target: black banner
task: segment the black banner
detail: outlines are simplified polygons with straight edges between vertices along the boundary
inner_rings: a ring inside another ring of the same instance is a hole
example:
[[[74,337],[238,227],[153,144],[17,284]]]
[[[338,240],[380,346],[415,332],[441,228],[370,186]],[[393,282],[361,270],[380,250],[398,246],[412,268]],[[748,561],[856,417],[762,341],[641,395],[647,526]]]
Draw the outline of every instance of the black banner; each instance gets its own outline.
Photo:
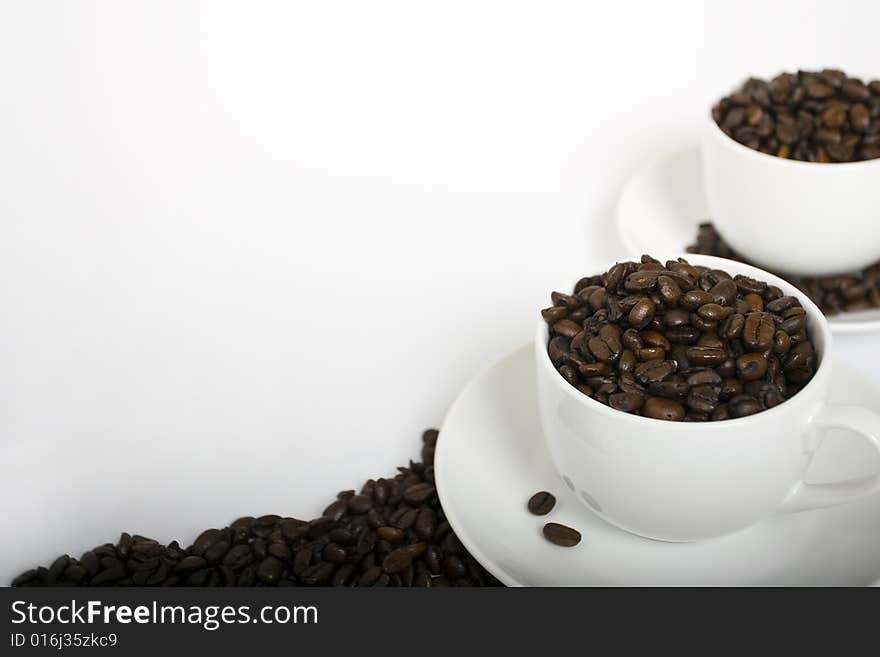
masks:
[[[157,655],[156,650],[171,650],[171,654],[239,653],[261,649],[289,649],[286,655],[321,648],[321,654],[420,654],[444,649],[473,651],[488,644],[493,649],[535,650],[540,654],[591,652],[610,640],[627,645],[644,641],[683,648],[708,632],[728,644],[755,634],[766,637],[772,631],[802,635],[808,630],[812,641],[818,641],[820,631],[830,630],[834,613],[846,610],[846,641],[855,640],[855,630],[871,631],[879,600],[876,590],[614,589],[357,590],[319,589],[0,589],[3,622],[0,655],[77,654]],[[814,624],[810,619],[818,614],[823,621]]]

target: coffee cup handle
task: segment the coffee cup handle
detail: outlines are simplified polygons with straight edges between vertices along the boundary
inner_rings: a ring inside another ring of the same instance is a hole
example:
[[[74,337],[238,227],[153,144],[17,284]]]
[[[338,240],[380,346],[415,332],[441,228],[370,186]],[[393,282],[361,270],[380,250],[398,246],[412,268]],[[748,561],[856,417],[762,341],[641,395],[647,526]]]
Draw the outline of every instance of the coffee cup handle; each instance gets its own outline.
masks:
[[[821,484],[811,484],[803,482],[799,483],[778,509],[784,512],[795,512],[832,506],[841,504],[865,497],[880,490],[880,472],[866,478]],[[880,453],[880,415],[863,407],[855,406],[824,406],[811,421],[811,429],[819,433],[819,449],[822,436],[829,429],[845,429],[858,434],[869,441],[876,450]]]

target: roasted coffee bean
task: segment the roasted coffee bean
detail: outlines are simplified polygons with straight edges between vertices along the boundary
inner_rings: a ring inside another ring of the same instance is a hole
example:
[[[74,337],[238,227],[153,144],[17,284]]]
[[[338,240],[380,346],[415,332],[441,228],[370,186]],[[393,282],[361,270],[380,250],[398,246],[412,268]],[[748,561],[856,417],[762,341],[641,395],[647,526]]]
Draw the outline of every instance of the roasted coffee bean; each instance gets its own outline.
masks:
[[[754,381],[763,378],[767,370],[768,363],[765,357],[760,353],[747,353],[737,359],[736,364],[740,378],[746,381]]]
[[[649,360],[663,360],[666,356],[666,349],[671,348],[671,345],[665,348],[661,347],[646,347],[638,350],[636,354],[638,360],[643,362]],[[668,345],[669,343],[664,338],[664,339]]]
[[[775,156],[814,162],[840,162],[865,160],[880,157],[880,149],[873,149],[868,140],[868,136],[880,133],[880,108],[876,112],[868,108],[880,107],[880,96],[877,92],[878,80],[866,84],[839,71],[826,69],[822,71],[798,71],[794,73],[783,73],[768,81],[751,77],[735,92],[719,101],[713,108],[711,114],[716,123],[727,135],[750,148]]]
[[[568,319],[564,319],[556,322],[552,325],[552,329],[555,334],[571,339],[577,335],[582,329],[581,325]]]
[[[727,359],[728,355],[726,351],[722,348],[714,347],[694,346],[688,348],[686,353],[691,365],[700,366],[712,366],[719,365]]]
[[[643,394],[635,392],[622,392],[609,395],[608,402],[611,407],[617,410],[627,412],[633,412],[641,408],[645,398]]]
[[[718,386],[722,383],[722,378],[716,371],[709,369],[696,372],[690,375],[687,379],[688,385],[693,386],[707,385]]]
[[[759,401],[753,397],[746,395],[738,395],[730,400],[728,406],[730,410],[730,416],[735,418],[754,414],[761,411],[762,407]]]
[[[642,414],[646,417],[663,420],[674,421],[679,421],[683,419],[685,415],[685,410],[682,404],[672,399],[656,396],[647,398],[642,408]]]
[[[637,379],[643,383],[657,382],[661,381],[672,374],[676,368],[676,362],[669,360],[649,360],[638,365],[635,370],[635,375]]]
[[[694,385],[690,390],[687,400],[687,405],[691,410],[703,413],[711,413],[715,408],[719,402],[720,386],[708,384]]]
[[[534,494],[528,501],[527,507],[530,512],[536,515],[545,515],[551,511],[554,507],[557,499],[550,493],[545,491],[541,491]]]
[[[770,314],[766,312],[749,313],[746,317],[742,335],[743,342],[750,348],[760,351],[769,348],[772,343],[775,334],[776,328],[775,324]]]
[[[672,277],[667,275],[658,276],[658,291],[663,302],[667,308],[675,308],[680,303],[682,295],[681,285]]]
[[[405,531],[396,527],[388,526],[383,526],[376,529],[376,534],[379,538],[388,542],[388,543],[395,544],[402,542],[406,536]]]
[[[542,532],[545,538],[556,545],[564,547],[572,547],[578,544],[581,539],[581,534],[576,530],[570,527],[556,523],[548,523],[544,525]]]
[[[420,509],[414,526],[415,532],[418,537],[425,541],[431,540],[434,534],[436,527],[436,514],[430,507],[426,506]]]
[[[367,513],[372,507],[372,501],[367,495],[355,495],[348,499],[347,504],[347,510],[351,513],[357,515]],[[374,494],[375,492],[375,484],[374,486]]]
[[[718,281],[708,292],[714,297],[714,304],[723,308],[727,308],[736,301],[738,293],[738,285],[732,280],[728,278]],[[706,304],[700,308],[703,308],[711,304]],[[717,316],[710,319],[719,319]]]
[[[685,309],[693,311],[703,305],[714,303],[715,297],[707,291],[699,290],[691,290],[685,294],[682,300],[682,305]]]
[[[647,392],[652,396],[661,397],[677,400],[683,400],[689,392],[690,386],[687,382],[679,381],[664,381],[660,382],[649,383]]]
[[[745,316],[739,312],[730,316],[719,325],[719,335],[725,339],[732,340],[739,338],[742,334],[745,323]]]
[[[649,324],[654,317],[655,305],[650,299],[644,298],[633,307],[628,316],[629,324],[637,328],[643,328]]]
[[[666,329],[665,336],[672,344],[691,344],[697,341],[700,336],[700,331],[694,327],[688,326],[677,326]]]
[[[403,499],[410,504],[415,505],[423,504],[437,492],[431,484],[422,483],[411,486],[403,492]]]
[[[702,319],[715,322],[723,320],[733,314],[734,309],[728,306],[722,306],[715,303],[709,303],[701,306],[697,309],[697,313]]]
[[[257,578],[264,583],[269,584],[276,583],[281,576],[284,568],[283,563],[275,557],[270,556],[264,559],[259,565],[257,569]]]
[[[175,570],[179,572],[188,572],[203,569],[208,565],[206,559],[193,555],[186,557],[176,564]]]

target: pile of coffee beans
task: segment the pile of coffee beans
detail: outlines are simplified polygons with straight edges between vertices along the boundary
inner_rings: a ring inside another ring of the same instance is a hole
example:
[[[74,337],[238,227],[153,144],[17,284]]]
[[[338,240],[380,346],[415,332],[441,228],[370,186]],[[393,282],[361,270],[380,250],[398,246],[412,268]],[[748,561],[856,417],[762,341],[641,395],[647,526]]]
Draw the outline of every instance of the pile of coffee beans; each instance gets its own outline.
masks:
[[[784,277],[803,291],[827,315],[876,308],[880,308],[880,261],[855,274],[846,274],[818,277]],[[732,250],[710,222],[700,224],[695,243],[687,247],[688,252],[711,255],[747,262],[747,260]]]
[[[722,420],[750,415],[774,407],[797,393],[812,378],[817,366],[817,356],[807,331],[805,310],[796,297],[786,295],[778,287],[741,275],[732,276],[723,271],[690,264],[683,259],[663,263],[647,255],[638,262],[617,263],[606,273],[579,279],[572,293],[552,292],[552,306],[540,311],[549,328],[548,356],[563,378],[584,394],[617,410],[657,419],[680,421]]]
[[[422,461],[399,468],[396,476],[368,480],[357,494],[354,490],[341,491],[320,517],[309,521],[275,515],[240,518],[227,527],[206,529],[184,550],[176,540],[166,545],[142,536],[123,533],[116,544],[108,543],[83,553],[78,560],[63,554],[48,566],[27,571],[13,581],[13,586],[376,586],[428,587],[447,586],[500,586],[499,582],[470,556],[451,529],[438,500],[434,484],[433,457],[438,431],[429,429],[423,433]]]
[[[735,92],[721,99],[712,109],[712,118],[726,134],[748,147],[770,155],[797,160],[822,163],[858,161],[880,158],[880,79],[866,83],[839,70],[826,69],[821,71],[801,71],[781,74],[768,81],[751,77]]]

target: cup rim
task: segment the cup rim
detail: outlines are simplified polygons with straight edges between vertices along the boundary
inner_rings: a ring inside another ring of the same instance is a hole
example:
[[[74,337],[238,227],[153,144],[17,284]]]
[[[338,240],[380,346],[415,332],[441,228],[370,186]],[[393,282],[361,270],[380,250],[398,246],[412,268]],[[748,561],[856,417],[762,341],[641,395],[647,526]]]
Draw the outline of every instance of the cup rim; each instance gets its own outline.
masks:
[[[711,110],[705,120],[708,122],[711,136],[727,147],[745,156],[754,158],[758,161],[769,163],[773,162],[775,166],[817,170],[829,167],[834,170],[851,169],[860,169],[876,167],[880,167],[880,158],[848,162],[832,162],[826,163],[812,162],[783,158],[758,151],[740,143],[725,133],[712,117]]]
[[[806,398],[806,393],[816,388],[821,377],[825,377],[829,369],[829,357],[832,350],[832,335],[826,318],[813,301],[795,286],[784,279],[752,265],[729,259],[706,255],[686,253],[664,258],[652,256],[664,262],[680,257],[684,258],[691,264],[710,266],[715,269],[723,269],[724,263],[732,263],[735,267],[750,270],[749,276],[783,288],[790,288],[809,314],[815,316],[823,341],[817,368],[812,378],[796,395],[769,409],[744,417],[701,422],[674,422],[632,414],[617,410],[584,394],[565,381],[550,359],[547,349],[547,339],[549,335],[549,326],[543,319],[539,319],[535,341],[537,347],[543,355],[542,360],[545,368],[549,368],[556,385],[564,390],[565,394],[591,410],[625,421],[631,421],[649,426],[659,422],[680,426],[683,431],[703,431],[760,421],[777,416],[786,411],[785,407],[790,402]],[[638,261],[638,257],[628,257],[611,264],[600,271],[606,271],[617,262]]]

